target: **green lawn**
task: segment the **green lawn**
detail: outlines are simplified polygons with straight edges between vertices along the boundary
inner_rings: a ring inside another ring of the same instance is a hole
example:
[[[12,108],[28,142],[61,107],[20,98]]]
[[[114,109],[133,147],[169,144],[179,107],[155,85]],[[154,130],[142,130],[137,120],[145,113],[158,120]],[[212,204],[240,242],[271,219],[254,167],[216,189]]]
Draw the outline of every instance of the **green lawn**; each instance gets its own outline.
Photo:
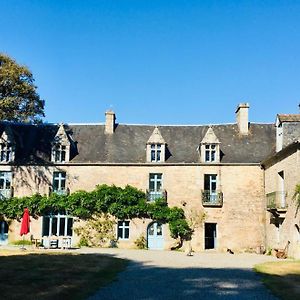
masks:
[[[255,270],[261,275],[264,283],[275,295],[281,299],[288,300],[293,300],[300,299],[300,260],[296,261],[285,261],[271,262],[258,265],[255,266]]]
[[[117,258],[96,254],[50,253],[34,251],[0,251],[0,283],[1,299],[8,299],[84,299],[95,292],[102,286],[107,284],[116,278],[117,273],[125,269],[128,261]]]

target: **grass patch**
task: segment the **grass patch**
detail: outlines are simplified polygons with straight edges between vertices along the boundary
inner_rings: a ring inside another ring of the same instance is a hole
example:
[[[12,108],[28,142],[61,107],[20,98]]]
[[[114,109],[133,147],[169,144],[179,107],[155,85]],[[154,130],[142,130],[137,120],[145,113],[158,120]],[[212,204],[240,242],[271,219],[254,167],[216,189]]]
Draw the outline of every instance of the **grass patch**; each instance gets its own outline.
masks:
[[[50,253],[23,251],[0,251],[0,284],[1,298],[5,299],[22,299],[26,300],[33,299],[84,299],[95,292],[102,286],[107,284],[116,278],[117,273],[125,269],[128,261],[99,254]]]
[[[291,300],[300,299],[300,260],[296,261],[290,261],[270,262],[261,264],[254,267],[255,271],[262,275],[263,282],[275,295],[281,299],[287,300]]]

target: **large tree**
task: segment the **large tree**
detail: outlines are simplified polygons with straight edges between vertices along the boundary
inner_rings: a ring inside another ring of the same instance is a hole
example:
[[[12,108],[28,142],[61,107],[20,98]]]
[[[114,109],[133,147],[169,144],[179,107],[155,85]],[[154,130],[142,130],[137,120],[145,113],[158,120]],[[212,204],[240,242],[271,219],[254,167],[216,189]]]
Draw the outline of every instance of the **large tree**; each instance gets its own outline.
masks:
[[[32,74],[29,69],[25,66],[17,64],[16,61],[4,54],[0,53],[0,120],[16,121],[21,122],[32,122],[36,123],[41,121],[41,119],[44,115],[44,100],[41,99],[36,90],[37,88],[34,84],[34,79]]]

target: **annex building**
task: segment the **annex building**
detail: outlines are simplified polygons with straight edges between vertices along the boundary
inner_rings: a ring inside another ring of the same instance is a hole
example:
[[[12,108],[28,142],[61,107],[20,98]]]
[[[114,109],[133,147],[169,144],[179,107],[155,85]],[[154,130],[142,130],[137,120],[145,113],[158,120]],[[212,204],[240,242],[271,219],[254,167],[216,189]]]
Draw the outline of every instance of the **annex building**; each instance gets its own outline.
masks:
[[[290,240],[289,255],[300,258],[300,214],[293,198],[295,186],[300,182],[300,115],[278,115],[275,124],[256,124],[248,121],[249,104],[243,103],[236,108],[236,123],[231,124],[186,126],[164,126],[117,124],[114,112],[107,110],[105,124],[47,124],[35,125],[0,122],[0,195],[1,201],[13,196],[19,197],[36,193],[44,194],[55,193],[65,194],[80,190],[91,191],[99,184],[122,186],[131,185],[145,192],[150,202],[158,198],[165,198],[169,206],[182,207],[187,215],[191,215],[195,212],[204,213],[203,223],[195,228],[191,243],[194,250],[199,251],[210,249],[224,251],[229,248],[235,251],[258,251],[258,249],[283,248]],[[134,241],[142,235],[146,238],[148,249],[170,249],[175,241],[170,237],[168,224],[161,224],[155,220],[145,219],[117,220],[115,232],[119,247],[134,247]],[[80,221],[68,215],[55,215],[51,214],[31,221],[31,234],[42,239],[46,247],[49,236],[55,236],[68,239],[73,246],[77,245],[80,237],[75,234],[74,229]],[[16,221],[9,222],[2,218],[0,222],[0,243],[4,244],[20,239],[19,232],[20,223]],[[58,238],[58,247],[61,242]]]

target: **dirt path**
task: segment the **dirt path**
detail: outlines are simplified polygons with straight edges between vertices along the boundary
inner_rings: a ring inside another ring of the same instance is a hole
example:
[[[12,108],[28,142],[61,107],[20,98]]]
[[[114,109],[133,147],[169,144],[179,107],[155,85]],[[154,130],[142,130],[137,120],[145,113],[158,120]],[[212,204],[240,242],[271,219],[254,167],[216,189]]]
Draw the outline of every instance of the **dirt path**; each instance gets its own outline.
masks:
[[[126,250],[122,249],[81,249],[82,253],[97,252],[124,258],[129,259],[130,263],[127,269],[119,275],[118,280],[114,282],[110,285],[100,290],[92,297],[88,300],[105,299],[131,300],[133,299],[158,300],[162,299],[166,300],[183,299],[207,299],[211,300],[218,299],[267,299],[272,300],[276,299],[269,292],[262,284],[259,276],[251,270],[254,265],[262,262],[276,260],[272,257],[252,254],[239,254],[235,255],[219,253],[196,253],[191,258],[180,252],[158,251]]]

